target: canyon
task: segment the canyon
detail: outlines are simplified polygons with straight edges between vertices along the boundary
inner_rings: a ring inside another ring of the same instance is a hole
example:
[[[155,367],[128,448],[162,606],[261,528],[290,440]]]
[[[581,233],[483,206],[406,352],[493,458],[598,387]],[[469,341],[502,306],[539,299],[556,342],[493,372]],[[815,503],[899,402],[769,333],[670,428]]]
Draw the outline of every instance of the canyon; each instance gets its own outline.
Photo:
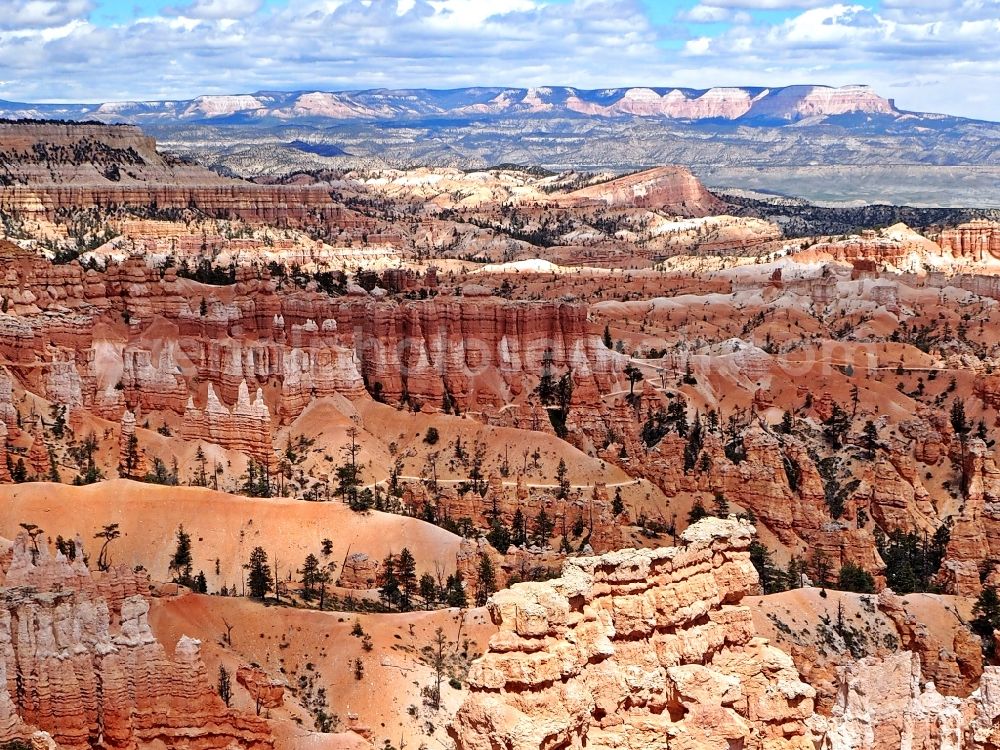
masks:
[[[136,125],[0,123],[0,590],[0,647],[7,691],[0,691],[0,741],[43,747],[338,748],[679,747],[987,749],[995,745],[996,704],[1000,507],[996,428],[1000,423],[1000,222],[989,210],[825,209],[714,194],[687,167],[663,166],[639,172],[367,166],[236,178],[165,153]],[[887,107],[864,92],[748,93],[758,110],[812,117],[818,107]],[[662,99],[741,117],[727,91],[684,101],[669,92],[631,92],[606,105],[640,110]],[[198,117],[256,103],[201,100]],[[313,96],[293,106],[323,109],[331,100]]]

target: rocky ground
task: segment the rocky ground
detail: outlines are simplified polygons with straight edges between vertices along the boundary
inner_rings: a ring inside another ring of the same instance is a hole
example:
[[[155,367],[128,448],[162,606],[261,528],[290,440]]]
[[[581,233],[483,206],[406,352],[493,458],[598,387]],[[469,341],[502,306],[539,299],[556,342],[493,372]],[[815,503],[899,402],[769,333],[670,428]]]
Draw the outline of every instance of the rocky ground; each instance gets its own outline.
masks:
[[[996,746],[992,594],[1000,581],[1000,481],[995,442],[1000,410],[1000,224],[976,213],[843,212],[715,196],[682,167],[627,175],[527,170],[381,169],[312,173],[252,184],[163,158],[136,128],[6,125],[5,166],[13,184],[0,191],[0,535],[4,542],[0,651],[8,690],[0,693],[0,740],[63,747],[172,747],[182,735],[190,748],[513,747],[990,748]],[[856,219],[858,231],[795,231],[822,221]]]

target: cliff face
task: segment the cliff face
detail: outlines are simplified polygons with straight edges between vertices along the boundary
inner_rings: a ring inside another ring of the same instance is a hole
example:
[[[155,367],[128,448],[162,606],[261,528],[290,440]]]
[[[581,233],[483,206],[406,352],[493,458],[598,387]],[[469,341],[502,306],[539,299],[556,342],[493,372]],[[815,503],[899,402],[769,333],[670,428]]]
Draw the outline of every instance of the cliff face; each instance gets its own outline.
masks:
[[[292,226],[324,224],[345,228],[372,228],[372,222],[335,203],[325,188],[305,186],[267,186],[225,178],[205,168],[158,152],[155,140],[136,127],[90,123],[47,123],[0,122],[0,210],[23,219],[55,219],[58,215],[96,208],[130,207],[160,212],[193,209],[215,218],[239,218],[250,222]]]
[[[723,748],[727,747],[814,748],[812,735],[805,722],[813,713],[814,690],[800,681],[790,657],[756,636],[749,609],[739,602],[757,580],[748,552],[753,530],[747,523],[712,519],[698,523],[682,534],[686,547],[655,550],[623,550],[596,557],[567,560],[560,579],[544,583],[523,583],[494,595],[489,604],[490,615],[500,630],[470,672],[470,692],[449,730],[460,750],[566,748]]]
[[[1000,260],[1000,224],[983,220],[975,220],[942,232],[938,241],[942,248],[949,251],[956,257],[976,261],[983,261],[991,258]]]
[[[563,200],[568,202],[597,201],[613,207],[636,207],[665,210],[685,215],[703,216],[724,211],[724,204],[707,190],[689,170],[683,167],[662,167],[623,177],[569,193]]]
[[[894,750],[899,747],[917,750],[991,750],[1000,744],[1000,668],[988,667],[983,675],[979,688],[966,698],[942,696],[932,683],[921,684],[921,659],[910,651],[904,651],[881,660],[866,658],[840,669],[838,702],[830,719],[815,724],[826,729],[825,750]]]
[[[463,412],[526,401],[548,361],[554,380],[572,372],[574,414],[583,414],[621,382],[625,358],[603,345],[585,305],[565,302],[514,302],[487,296],[440,296],[425,300],[380,298],[356,289],[340,298],[279,283],[264,272],[240,268],[235,285],[207,286],[148,266],[136,257],[102,271],[84,270],[77,264],[55,265],[41,258],[13,254],[0,283],[0,296],[7,304],[7,313],[0,315],[0,354],[10,365],[10,375],[0,373],[0,416],[11,427],[17,422],[7,384],[18,378],[20,386],[67,408],[67,416],[86,411],[117,422],[130,410],[141,423],[151,411],[183,416],[181,432],[185,439],[215,443],[264,460],[270,454],[273,429],[294,420],[314,399],[338,395],[356,399],[370,394],[391,403],[438,409],[447,404]],[[37,475],[43,476],[47,453],[39,442]],[[545,430],[548,420],[541,410],[540,423]]]
[[[81,406],[117,420],[127,407],[185,413],[193,395],[192,425],[210,422],[214,410],[224,433],[219,404],[208,405],[192,384],[195,378],[214,384],[219,401],[259,421],[294,419],[313,398],[340,394],[355,398],[368,390],[394,402],[408,399],[440,406],[446,393],[462,411],[482,404],[501,405],[531,391],[547,358],[556,377],[571,369],[580,397],[609,391],[619,381],[623,358],[603,346],[584,305],[557,302],[513,303],[489,297],[444,297],[423,301],[382,301],[361,292],[338,298],[299,289],[280,290],[270,277],[242,269],[235,286],[209,287],[148,268],[138,259],[131,259],[100,274],[75,265],[55,266],[39,258],[20,258],[0,284],[0,296],[11,301],[8,315],[0,315],[0,350],[8,360],[28,366],[43,361],[50,376],[44,381],[27,384],[57,402]],[[251,393],[263,388],[262,401],[255,406],[241,396],[241,387]],[[94,333],[99,322],[106,334]]]
[[[0,594],[0,742],[19,740],[54,742],[64,750],[89,750],[99,743],[101,747],[128,750],[153,743],[196,750],[219,750],[235,746],[252,750],[269,750],[274,747],[265,721],[229,710],[214,692],[199,655],[200,642],[185,637],[179,641],[172,660],[152,634],[148,621],[148,579],[127,569],[91,574],[82,561],[83,553],[78,539],[72,563],[59,553],[53,559],[44,545],[35,551],[24,532],[16,539]]]

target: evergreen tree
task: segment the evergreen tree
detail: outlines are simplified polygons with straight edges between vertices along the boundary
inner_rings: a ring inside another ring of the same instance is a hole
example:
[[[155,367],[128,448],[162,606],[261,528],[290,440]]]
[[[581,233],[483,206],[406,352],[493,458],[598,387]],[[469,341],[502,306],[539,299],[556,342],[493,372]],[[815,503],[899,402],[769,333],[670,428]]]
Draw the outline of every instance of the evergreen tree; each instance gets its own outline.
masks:
[[[425,608],[429,609],[433,603],[437,601],[438,595],[437,585],[433,576],[429,573],[424,573],[421,577],[419,583],[419,592],[421,597],[425,603]]]
[[[722,518],[727,518],[730,513],[730,506],[728,500],[722,492],[715,492],[714,501],[713,515]]]
[[[788,588],[793,589],[801,588],[802,584],[802,577],[805,572],[802,562],[796,555],[791,557],[785,577]]]
[[[232,691],[230,674],[226,669],[224,665],[220,663],[217,685],[217,692],[219,696],[228,708],[230,706],[232,697]]]
[[[533,534],[533,540],[535,544],[542,547],[547,546],[555,527],[555,523],[546,512],[544,508],[541,508],[534,521]]]
[[[621,493],[621,488],[616,486],[614,497],[612,503],[612,511],[615,517],[619,516],[624,512],[625,508]]]
[[[822,550],[815,549],[810,560],[810,565],[813,579],[816,585],[826,588],[831,586],[831,576],[832,572],[831,565],[827,556]]]
[[[786,589],[784,577],[774,563],[770,550],[758,540],[754,540],[749,547],[750,559],[759,576],[762,591],[766,594],[776,593]]]
[[[834,401],[832,408],[831,414],[823,423],[823,430],[824,436],[831,446],[836,449],[843,447],[843,440],[850,428],[851,424],[851,418],[849,414]]]
[[[516,546],[521,547],[525,546],[528,540],[527,525],[527,521],[522,511],[519,507],[515,512],[512,518],[511,529],[511,543]]]
[[[603,333],[602,340],[607,349],[613,349],[613,342],[609,327],[606,323]]]
[[[851,592],[869,594],[875,592],[875,583],[872,575],[863,568],[852,562],[847,562],[841,568],[838,577],[838,589]]]
[[[98,570],[103,571],[108,571],[110,564],[107,553],[110,543],[121,536],[119,524],[114,523],[105,525],[100,532],[95,533],[94,538],[103,540],[97,561]]]
[[[641,370],[637,367],[630,363],[624,368],[623,372],[628,380],[629,382],[629,402],[631,403],[634,399],[634,385],[644,379]]]
[[[169,564],[169,569],[173,576],[174,581],[190,587],[195,588],[192,576],[192,570],[193,560],[191,538],[181,524],[176,531],[176,542],[175,551]]]
[[[970,624],[972,631],[981,637],[983,644],[983,650],[984,656],[996,656],[995,652],[996,646],[993,633],[1000,628],[1000,596],[994,586],[986,586],[978,598],[973,608],[973,619]]]
[[[309,601],[314,597],[316,584],[319,582],[320,568],[319,561],[314,554],[309,553],[304,560],[300,573],[300,581],[302,586],[301,593],[303,599]]]
[[[404,547],[401,551],[398,559],[396,569],[400,595],[400,609],[407,612],[412,609],[413,598],[417,590],[418,582],[415,559],[409,549]]]
[[[478,571],[478,584],[476,590],[475,600],[476,606],[484,606],[489,596],[497,590],[496,572],[492,561],[488,555],[480,553]]]
[[[704,518],[709,515],[702,502],[701,498],[697,498],[688,514],[687,519],[688,525],[691,525]]]
[[[864,446],[870,460],[874,460],[876,456],[878,447],[880,447],[877,428],[873,421],[869,420],[864,424],[863,432]]]
[[[248,568],[247,584],[252,598],[263,600],[266,596],[267,592],[274,587],[274,580],[269,566],[267,553],[262,547],[256,546],[251,553]]]
[[[496,550],[502,554],[506,554],[512,542],[512,538],[510,530],[506,527],[501,518],[494,518],[491,522],[491,527],[486,536],[487,540]]]
[[[568,470],[567,465],[564,459],[560,458],[556,474],[558,486],[556,497],[564,500],[569,497],[570,489],[570,484],[568,478]]]
[[[390,608],[398,602],[400,597],[400,592],[399,581],[396,574],[396,560],[393,554],[389,553],[383,562],[381,577],[381,584],[379,587],[379,595],[385,605]]]
[[[464,587],[464,578],[459,570],[447,578],[445,589],[445,601],[449,607],[463,607],[467,606],[467,599]]]

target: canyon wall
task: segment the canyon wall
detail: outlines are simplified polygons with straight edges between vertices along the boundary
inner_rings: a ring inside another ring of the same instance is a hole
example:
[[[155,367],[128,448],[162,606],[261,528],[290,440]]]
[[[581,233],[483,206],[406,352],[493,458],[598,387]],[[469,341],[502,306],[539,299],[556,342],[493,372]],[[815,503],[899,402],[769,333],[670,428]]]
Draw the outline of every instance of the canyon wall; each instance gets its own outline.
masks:
[[[16,540],[5,569],[0,596],[0,743],[21,740],[42,747],[54,742],[63,750],[89,750],[96,745],[112,749],[129,750],[149,744],[198,750],[221,750],[235,746],[249,750],[272,750],[273,742],[266,722],[227,708],[211,687],[212,682],[200,658],[200,642],[183,636],[176,646],[173,659],[155,639],[148,622],[148,578],[127,568],[92,574],[83,563],[83,550],[78,538],[72,562],[59,553],[53,558],[44,544],[36,550],[23,531]]]

